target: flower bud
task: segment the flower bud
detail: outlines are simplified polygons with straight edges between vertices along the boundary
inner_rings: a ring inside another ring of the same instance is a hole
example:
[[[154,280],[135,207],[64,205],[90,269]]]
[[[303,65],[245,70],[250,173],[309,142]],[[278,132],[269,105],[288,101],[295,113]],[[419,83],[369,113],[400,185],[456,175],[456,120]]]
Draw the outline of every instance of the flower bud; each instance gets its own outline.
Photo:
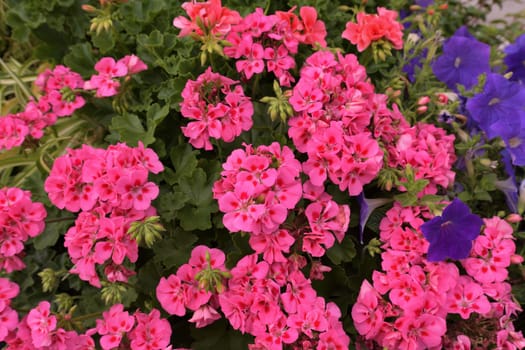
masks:
[[[522,221],[522,216],[516,213],[511,213],[504,219],[508,222],[512,224],[513,223],[520,223],[518,222]]]
[[[59,314],[60,313],[65,313],[69,311],[73,306],[74,305],[74,301],[73,297],[66,293],[58,293],[60,294],[56,294],[54,300],[57,305]]]
[[[84,5],[81,5],[82,10],[84,10],[84,11],[89,13],[93,13],[97,12],[97,9],[96,8],[92,6],[87,4],[82,4]]]
[[[165,232],[165,229],[160,222],[160,216],[150,216],[141,221],[136,221],[131,224],[127,232],[131,237],[135,239],[139,245],[145,245],[150,249],[156,241],[162,238],[161,232]]]
[[[438,101],[438,103],[443,104],[447,104],[448,102],[448,98],[447,94],[442,93],[438,93],[437,95]]]
[[[421,38],[418,34],[414,33],[409,33],[407,37],[407,43],[414,44],[418,42]]]
[[[519,264],[523,263],[524,259],[521,255],[516,254],[512,254],[510,258],[511,264]]]
[[[126,287],[123,285],[118,283],[102,282],[101,298],[105,303],[107,305],[111,305],[121,303],[123,296],[126,291]]]
[[[38,275],[41,278],[42,282],[42,290],[45,292],[52,292],[58,285],[59,281],[59,277],[56,271],[50,268],[45,268],[45,269],[39,272]]]
[[[425,105],[423,106],[419,106],[416,110],[418,114],[422,114],[426,112],[428,109],[429,108]]]
[[[425,105],[429,103],[430,101],[430,97],[428,96],[423,96],[419,98],[417,104],[421,106],[421,105]]]

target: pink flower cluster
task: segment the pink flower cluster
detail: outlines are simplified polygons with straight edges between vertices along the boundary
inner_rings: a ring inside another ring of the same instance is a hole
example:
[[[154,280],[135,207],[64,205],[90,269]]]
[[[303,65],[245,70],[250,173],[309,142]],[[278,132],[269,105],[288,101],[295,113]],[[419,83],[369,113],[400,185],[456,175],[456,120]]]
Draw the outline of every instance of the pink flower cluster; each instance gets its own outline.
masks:
[[[355,327],[370,348],[375,343],[382,347],[396,349],[422,349],[439,347],[445,345],[449,348],[468,349],[488,349],[496,345],[500,348],[522,348],[525,343],[524,337],[513,329],[512,318],[521,307],[512,299],[511,285],[504,281],[507,276],[507,267],[513,262],[518,264],[522,260],[515,252],[511,226],[501,218],[484,219],[485,227],[482,233],[474,242],[478,252],[473,250],[470,257],[461,261],[467,272],[464,276],[454,262],[429,263],[424,256],[429,247],[419,228],[423,222],[423,217],[428,218],[432,215],[422,207],[402,207],[397,202],[380,223],[380,237],[383,242],[382,265],[383,272],[373,271],[373,286],[367,281],[363,282],[358,298],[352,309],[352,316]],[[452,329],[447,329],[446,317],[451,314],[457,314],[468,323],[456,322]],[[478,269],[486,269],[491,272],[480,274]],[[496,253],[496,263],[492,259],[492,250]],[[467,324],[476,320],[473,328]]]
[[[300,18],[291,11],[287,12],[278,11],[272,15],[265,15],[260,7],[254,12],[249,14],[238,23],[232,26],[230,32],[225,38],[233,45],[224,49],[224,55],[236,59],[236,68],[239,73],[243,73],[246,78],[250,79],[253,75],[262,73],[265,67],[277,77],[281,86],[290,86],[294,79],[289,71],[296,66],[294,56],[298,51],[299,44],[326,47],[325,38],[327,34],[324,23],[317,19],[317,13],[314,7],[305,6],[300,8]]]
[[[11,318],[11,327],[5,341],[9,350],[46,350],[50,349],[63,350],[69,349],[78,350],[96,350],[96,344],[92,337],[95,333],[100,335],[100,345],[103,350],[116,349],[126,345],[132,350],[165,350],[169,345],[172,331],[168,321],[160,317],[160,312],[156,309],[152,309],[148,315],[138,310],[132,315],[125,311],[122,304],[115,304],[107,311],[103,313],[102,319],[96,319],[96,327],[87,330],[85,334],[79,334],[74,331],[68,331],[58,326],[59,318],[51,312],[51,304],[46,301],[42,301],[27,314],[18,325],[16,311]],[[17,288],[12,289],[17,292]]]
[[[190,139],[190,144],[197,148],[208,150],[214,149],[209,138],[221,139],[227,142],[231,142],[244,131],[249,130],[252,126],[253,105],[249,97],[245,96],[242,87],[235,81],[212,71],[210,67],[195,80],[188,80],[182,92],[181,114],[188,119],[194,120],[182,129],[183,134]]]
[[[82,107],[85,103],[84,98],[78,94],[77,90],[82,88],[84,83],[82,77],[77,73],[72,71],[67,67],[58,64],[53,70],[47,69],[37,77],[35,84],[44,93],[38,101],[29,101],[23,111],[18,113],[0,117],[0,149],[10,149],[14,147],[20,146],[28,135],[39,140],[43,135],[43,129],[56,123],[57,117],[71,116],[75,110]]]
[[[84,83],[83,88],[85,90],[96,90],[95,97],[108,97],[116,95],[121,84],[118,78],[129,77],[130,75],[138,73],[147,69],[146,64],[135,55],[128,55],[116,61],[111,57],[104,57],[97,62],[94,67],[98,74],[92,76],[89,80]]]
[[[70,116],[78,109],[84,106],[86,100],[80,95],[85,90],[96,90],[96,97],[107,97],[117,94],[120,82],[114,78],[127,77],[148,68],[136,55],[128,55],[116,62],[113,58],[107,57],[102,58],[94,67],[99,74],[92,76],[90,80],[85,82],[80,75],[69,68],[61,65],[56,66],[53,70],[47,69],[37,77],[35,84],[43,93],[37,102],[32,100],[27,103],[24,111],[0,117],[0,149],[10,149],[21,145],[29,134],[33,139],[40,139],[43,135],[43,129],[56,123],[57,117],[65,117]]]
[[[270,264],[265,261],[258,261],[257,254],[243,257],[231,271],[232,276],[228,283],[228,287],[224,293],[219,294],[219,301],[221,309],[233,328],[255,336],[255,344],[249,347],[253,350],[263,349],[280,350],[286,346],[292,349],[348,349],[350,341],[344,330],[340,321],[341,313],[335,302],[326,303],[323,297],[319,297],[309,281],[299,269],[306,265],[306,259],[298,255],[291,256],[286,262],[275,262]]]
[[[350,341],[345,333],[339,320],[341,313],[335,303],[325,303],[324,298],[318,297],[310,282],[300,270],[306,265],[306,258],[296,255],[281,262],[258,261],[258,255],[254,254],[243,257],[230,272],[231,276],[224,287],[213,293],[203,288],[196,276],[205,268],[212,268],[216,271],[224,272],[224,253],[219,250],[200,246],[195,248],[188,264],[181,266],[176,274],[162,279],[157,288],[157,297],[167,312],[181,316],[185,314],[185,307],[195,311],[190,322],[196,322],[196,327],[204,327],[221,317],[217,309],[220,309],[235,330],[255,335],[255,342],[249,349],[282,349],[287,345],[294,349],[347,349]]]
[[[156,289],[156,295],[162,307],[171,315],[184,316],[186,313],[186,308],[193,311],[193,315],[189,321],[196,324],[198,328],[205,327],[221,317],[216,310],[218,306],[216,294],[212,293],[211,289],[216,287],[223,290],[225,266],[225,254],[219,249],[199,245],[192,250],[190,259],[187,264],[180,266],[176,273],[169,276],[168,278],[162,277]],[[217,276],[218,280],[210,281],[212,273]],[[214,287],[208,283],[215,283]]]
[[[16,327],[8,335],[5,341],[9,350],[44,350],[51,349],[64,350],[68,349],[81,350],[95,350],[95,344],[93,340],[89,335],[81,334],[71,330],[67,331],[63,328],[57,327],[58,320],[56,316],[51,313],[51,307],[50,303],[46,301],[42,301],[25,316]]]
[[[342,34],[342,37],[348,40],[353,44],[356,45],[359,52],[363,51],[373,42],[384,40],[388,41],[392,44],[394,48],[400,50],[403,46],[403,26],[397,20],[398,14],[396,11],[388,10],[382,7],[377,7],[377,14],[367,14],[361,11],[357,15],[357,23],[347,22],[345,30]]]
[[[25,265],[21,258],[24,247],[24,242],[31,237],[35,237],[43,232],[45,225],[44,220],[47,214],[45,209],[42,203],[31,201],[31,193],[17,188],[5,188],[0,189],[0,269],[9,273],[13,271],[23,269]]]
[[[307,205],[304,213],[309,224],[297,229],[302,239],[302,250],[314,257],[322,257],[325,253],[325,251],[333,246],[336,240],[341,243],[347,231],[350,220],[350,207],[347,205],[340,205],[335,202],[330,195],[324,192],[324,186],[315,186],[309,181],[304,184],[304,198],[313,201]]]
[[[103,350],[118,349],[122,348],[124,338],[129,339],[129,348],[132,350],[157,350],[166,349],[170,342],[172,330],[168,321],[160,317],[160,312],[156,309],[152,309],[149,314],[144,313],[138,310],[132,315],[125,311],[123,304],[115,304],[107,311],[103,313],[103,318],[96,321],[96,328],[87,331],[88,335],[96,332],[101,335],[100,344]]]
[[[214,198],[218,200],[220,210],[225,213],[223,223],[230,232],[251,232],[249,243],[255,252],[263,254],[263,259],[269,263],[286,261],[284,254],[289,253],[297,238],[302,240],[302,250],[314,257],[322,257],[327,249],[332,247],[336,239],[341,243],[348,228],[350,217],[349,205],[339,205],[325,192],[323,186],[315,186],[310,182],[305,183],[304,190],[300,179],[301,165],[295,158],[291,150],[287,147],[275,142],[268,146],[261,145],[255,149],[250,145],[245,145],[245,150],[240,149],[234,150],[223,165],[222,178],[215,182],[213,189]],[[293,230],[285,229],[282,225],[301,198],[311,201],[304,211],[299,212],[306,219]]]
[[[231,26],[240,22],[241,18],[240,14],[236,11],[221,6],[221,0],[208,0],[210,1],[198,2],[193,1],[183,3],[182,7],[186,12],[190,18],[189,20],[183,16],[176,17],[173,21],[173,25],[182,30],[179,34],[180,37],[191,35],[195,35],[199,37],[203,37],[210,34],[218,38],[223,39],[231,31]]]
[[[19,294],[19,286],[15,283],[11,282],[9,279],[0,277],[0,342],[4,341],[10,332],[17,328],[18,324],[18,316],[17,312],[10,307],[11,301],[14,298]]]
[[[261,145],[254,150],[251,145],[245,145],[245,150],[239,149],[232,152],[223,165],[222,178],[215,183],[213,189],[214,198],[218,200],[220,210],[225,213],[223,220],[225,227],[232,232],[244,231],[257,235],[274,233],[285,220],[289,210],[293,209],[302,196],[302,187],[299,177],[301,166],[294,156],[293,152],[287,147],[275,142],[268,146]]]
[[[440,185],[444,190],[454,183],[455,172],[451,170],[456,160],[454,145],[455,135],[447,135],[443,129],[427,123],[420,122],[413,126],[402,130],[394,143],[385,143],[388,153],[388,165],[392,168],[405,169],[409,164],[414,171],[416,180],[425,179],[430,181],[419,194],[436,194]],[[405,190],[401,185],[398,189]]]
[[[69,229],[65,237],[65,244],[75,266],[70,272],[79,274],[80,278],[89,282],[95,286],[100,287],[100,281],[94,264],[105,264],[105,274],[110,282],[125,281],[133,272],[122,265],[126,256],[132,263],[138,259],[138,245],[127,233],[130,223],[155,214],[155,210],[151,205],[151,201],[157,197],[159,190],[156,184],[148,181],[148,172],[159,173],[164,167],[153,150],[146,148],[139,142],[138,146],[133,148],[121,143],[109,146],[108,149],[96,149],[86,145],[79,149],[69,149],[66,154],[56,159],[49,175],[45,182],[44,187],[52,203],[59,208],[75,212],[81,210],[74,226]]]
[[[328,178],[343,191],[347,189],[350,195],[357,195],[362,192],[363,186],[372,181],[377,175],[383,164],[383,152],[367,127],[376,108],[374,88],[368,81],[365,68],[358,63],[356,56],[350,54],[345,56],[338,54],[337,58],[330,51],[319,51],[308,57],[301,71],[301,78],[295,86],[289,101],[298,115],[289,120],[289,133],[298,151],[308,154],[308,159],[302,168],[314,185],[321,186]]]

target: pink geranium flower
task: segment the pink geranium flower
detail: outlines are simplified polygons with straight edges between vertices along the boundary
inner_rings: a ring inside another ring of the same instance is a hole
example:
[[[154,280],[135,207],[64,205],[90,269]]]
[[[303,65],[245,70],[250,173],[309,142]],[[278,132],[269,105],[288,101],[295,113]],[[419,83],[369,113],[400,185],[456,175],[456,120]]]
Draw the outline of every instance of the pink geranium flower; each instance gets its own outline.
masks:
[[[179,37],[187,36],[194,33],[200,36],[206,35],[203,30],[217,36],[223,37],[231,31],[231,27],[239,22],[241,18],[238,12],[221,6],[221,0],[209,0],[211,1],[199,2],[192,1],[183,3],[182,6],[190,19],[182,16],[176,17],[173,21],[173,25],[181,30]]]

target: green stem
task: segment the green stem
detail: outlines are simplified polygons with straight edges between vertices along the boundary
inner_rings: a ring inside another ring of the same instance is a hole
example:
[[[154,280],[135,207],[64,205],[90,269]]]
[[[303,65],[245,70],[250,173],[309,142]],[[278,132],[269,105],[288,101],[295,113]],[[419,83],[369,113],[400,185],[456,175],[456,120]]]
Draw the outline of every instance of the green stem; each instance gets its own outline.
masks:
[[[255,100],[255,96],[256,96],[259,89],[259,83],[261,78],[261,74],[256,74],[252,86],[252,96]]]
[[[267,4],[264,11],[264,14],[267,15],[270,9],[271,4],[271,0],[267,0]]]

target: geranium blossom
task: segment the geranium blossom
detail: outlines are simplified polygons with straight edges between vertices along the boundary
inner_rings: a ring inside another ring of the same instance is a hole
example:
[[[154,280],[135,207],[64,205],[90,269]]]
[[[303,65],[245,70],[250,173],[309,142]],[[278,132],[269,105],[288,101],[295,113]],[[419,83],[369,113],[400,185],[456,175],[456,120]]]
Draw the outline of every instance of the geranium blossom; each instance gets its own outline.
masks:
[[[377,14],[367,14],[363,12],[359,12],[357,15],[357,23],[349,22],[346,24],[346,28],[342,35],[342,37],[350,41],[352,44],[357,45],[357,49],[361,52],[365,50],[372,42],[376,42],[383,38],[390,42],[395,49],[401,49],[403,45],[402,32],[403,27],[400,23],[396,21],[397,16],[397,12],[381,7],[377,7]]]

